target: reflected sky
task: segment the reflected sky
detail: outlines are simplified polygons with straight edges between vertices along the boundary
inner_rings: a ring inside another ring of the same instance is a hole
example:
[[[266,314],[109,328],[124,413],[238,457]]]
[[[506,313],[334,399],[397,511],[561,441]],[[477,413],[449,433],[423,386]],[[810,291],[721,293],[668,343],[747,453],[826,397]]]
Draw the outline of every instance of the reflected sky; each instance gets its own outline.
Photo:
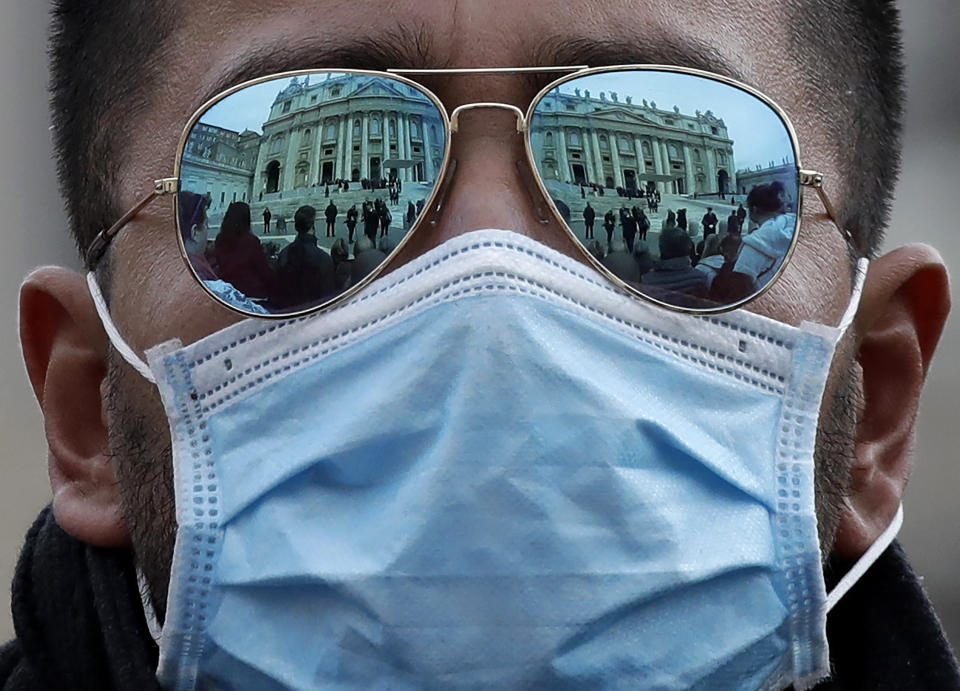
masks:
[[[718,81],[686,74],[649,71],[638,73],[619,72],[598,74],[575,79],[560,85],[561,93],[574,95],[574,89],[589,90],[593,99],[599,98],[600,92],[609,92],[617,92],[619,103],[624,104],[626,96],[632,96],[634,106],[641,105],[643,99],[656,103],[658,110],[671,111],[676,105],[683,115],[695,115],[697,110],[704,112],[711,110],[715,116],[723,120],[733,144],[735,163],[738,170],[759,166],[766,167],[772,161],[780,164],[785,156],[792,162],[794,158],[792,145],[787,129],[776,113],[760,100],[746,92]]]

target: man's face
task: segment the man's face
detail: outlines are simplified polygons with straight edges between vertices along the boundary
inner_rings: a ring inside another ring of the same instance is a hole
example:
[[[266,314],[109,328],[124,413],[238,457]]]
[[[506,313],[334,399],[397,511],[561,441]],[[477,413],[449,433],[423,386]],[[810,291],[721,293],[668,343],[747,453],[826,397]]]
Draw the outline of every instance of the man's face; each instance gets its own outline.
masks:
[[[787,112],[796,127],[803,164],[823,171],[835,202],[842,203],[846,188],[838,173],[838,143],[825,136],[810,105],[818,97],[803,65],[785,2],[779,12],[747,0],[719,3],[697,0],[681,4],[602,0],[575,3],[553,0],[531,4],[507,0],[399,0],[394,2],[229,0],[215,3],[184,2],[177,31],[165,51],[164,66],[144,116],[132,123],[118,162],[121,204],[130,207],[147,182],[171,174],[180,133],[190,115],[212,95],[247,78],[298,68],[495,67],[571,64],[667,63],[697,67],[735,77],[767,94]],[[111,311],[120,331],[138,351],[175,337],[190,343],[237,320],[236,316],[211,301],[185,270],[179,256],[173,217],[168,205],[156,204],[140,215],[117,237],[111,257]],[[511,114],[483,109],[465,116],[453,141],[453,156],[458,159],[457,175],[437,227],[425,228],[411,238],[395,266],[456,235],[480,228],[503,228],[522,233],[583,261],[559,225],[540,223],[515,163],[526,158]],[[131,534],[156,599],[162,606],[174,526],[168,438],[163,410],[155,390],[125,366],[112,368],[109,427]],[[850,270],[846,243],[812,198],[806,206],[798,248],[779,282],[747,308],[793,325],[805,320],[837,324],[850,296]],[[515,75],[459,75],[422,79],[450,111],[465,102],[492,101],[516,105],[523,110],[549,77],[533,78]]]

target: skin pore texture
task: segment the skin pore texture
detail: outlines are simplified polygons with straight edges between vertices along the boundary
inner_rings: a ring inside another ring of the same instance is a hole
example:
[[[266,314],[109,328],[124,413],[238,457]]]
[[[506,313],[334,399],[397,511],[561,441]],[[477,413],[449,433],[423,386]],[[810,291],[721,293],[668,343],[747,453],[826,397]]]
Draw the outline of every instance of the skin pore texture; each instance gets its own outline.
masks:
[[[667,3],[611,1],[575,3],[551,0],[531,5],[503,0],[405,0],[375,4],[371,2],[230,2],[183,4],[149,100],[127,126],[116,161],[118,206],[129,209],[156,178],[171,175],[178,141],[187,118],[208,98],[243,79],[289,69],[316,67],[459,67],[658,62],[698,67],[738,78],[768,95],[788,113],[798,133],[802,165],[823,172],[834,203],[842,208],[852,190],[841,172],[843,140],[824,123],[823,100],[798,59],[786,8],[751,1]],[[22,294],[22,330],[28,371],[46,416],[55,514],[66,531],[92,544],[133,547],[162,618],[175,528],[169,434],[158,392],[109,349],[81,277],[63,269],[42,269],[27,279]],[[936,252],[921,245],[897,250],[873,263],[857,320],[838,350],[825,399],[817,448],[819,533],[824,551],[849,560],[860,555],[891,520],[909,475],[916,401],[948,308],[946,273]],[[101,276],[118,329],[137,352],[176,337],[188,344],[239,319],[210,300],[184,269],[178,250],[171,205],[160,201],[141,212],[115,240]],[[458,234],[481,228],[512,229],[587,263],[557,224],[541,224],[514,163],[526,157],[511,114],[481,109],[465,115],[452,144],[459,171],[437,226],[421,228],[395,261],[395,267]],[[796,326],[803,321],[837,324],[852,290],[850,253],[843,238],[808,189],[798,247],[780,280],[748,309]],[[497,101],[525,108],[544,80],[513,75],[470,75],[422,79],[450,111],[464,102]],[[378,50],[352,50],[360,36]]]

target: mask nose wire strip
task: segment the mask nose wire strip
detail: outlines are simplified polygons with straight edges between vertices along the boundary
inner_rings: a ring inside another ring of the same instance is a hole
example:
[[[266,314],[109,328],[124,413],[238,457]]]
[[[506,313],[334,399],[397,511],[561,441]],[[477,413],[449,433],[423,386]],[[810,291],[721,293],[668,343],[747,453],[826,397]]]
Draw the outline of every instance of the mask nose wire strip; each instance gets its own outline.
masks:
[[[873,564],[893,541],[901,528],[903,521],[903,508],[901,503],[890,524],[854,565],[840,580],[827,596],[826,601],[826,610],[828,613]]]
[[[156,379],[147,365],[133,350],[122,337],[111,319],[107,305],[92,271],[87,273],[87,282],[90,293],[104,328],[112,345],[123,358],[149,382],[156,384]]]

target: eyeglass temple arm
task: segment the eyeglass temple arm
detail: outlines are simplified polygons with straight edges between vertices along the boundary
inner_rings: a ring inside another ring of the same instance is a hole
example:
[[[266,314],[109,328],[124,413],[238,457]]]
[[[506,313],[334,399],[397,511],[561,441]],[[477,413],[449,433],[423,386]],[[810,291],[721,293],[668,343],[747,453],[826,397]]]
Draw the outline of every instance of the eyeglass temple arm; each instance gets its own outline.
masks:
[[[849,231],[841,225],[834,207],[823,187],[824,174],[811,170],[799,170],[800,185],[814,188],[828,215],[848,243],[859,251],[859,247],[857,241]]]
[[[176,193],[178,189],[178,178],[165,178],[154,181],[154,190],[142,198],[127,212],[110,227],[100,232],[92,241],[85,254],[85,263],[88,270],[94,270],[112,240],[126,224],[138,214],[156,198]]]

